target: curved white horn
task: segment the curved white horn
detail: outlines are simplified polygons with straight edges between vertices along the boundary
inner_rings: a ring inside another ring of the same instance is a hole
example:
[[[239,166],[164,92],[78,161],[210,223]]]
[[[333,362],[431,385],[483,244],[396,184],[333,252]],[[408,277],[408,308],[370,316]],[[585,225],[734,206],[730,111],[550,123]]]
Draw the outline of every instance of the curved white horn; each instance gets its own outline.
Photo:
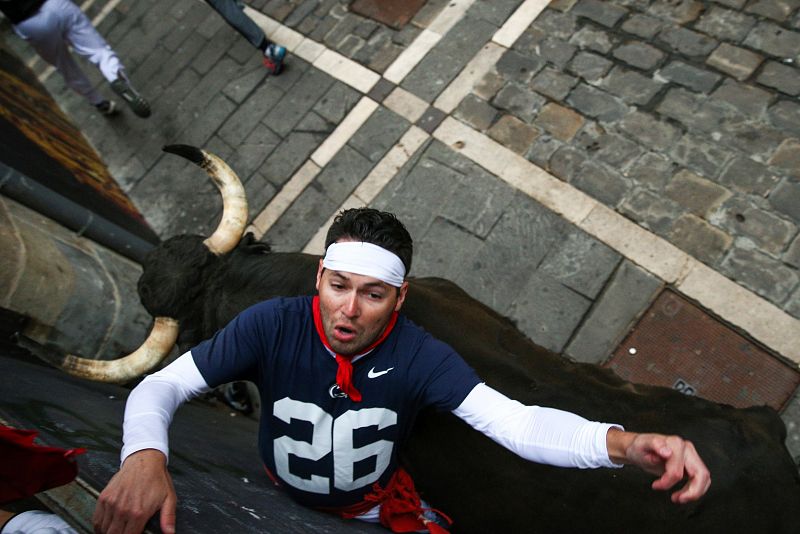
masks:
[[[61,369],[70,374],[91,380],[105,382],[124,383],[134,379],[151,370],[167,356],[177,340],[179,330],[177,320],[167,317],[157,317],[150,334],[143,344],[135,351],[129,355],[110,361],[88,359],[71,355],[67,355],[60,365]]]
[[[168,145],[162,150],[182,156],[204,169],[212,179],[222,195],[223,203],[223,213],[222,218],[216,230],[204,242],[211,252],[217,255],[225,254],[236,246],[244,233],[248,217],[248,210],[245,190],[235,172],[221,159],[215,155],[195,147],[184,145]]]

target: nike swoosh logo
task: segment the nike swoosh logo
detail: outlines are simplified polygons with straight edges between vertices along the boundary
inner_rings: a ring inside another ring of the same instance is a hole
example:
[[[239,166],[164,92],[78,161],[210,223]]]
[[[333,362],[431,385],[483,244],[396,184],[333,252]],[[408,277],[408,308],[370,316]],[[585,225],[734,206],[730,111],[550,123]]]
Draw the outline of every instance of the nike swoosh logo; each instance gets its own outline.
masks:
[[[376,378],[386,374],[393,369],[393,367],[382,371],[376,372],[374,366],[368,373],[368,378],[373,379],[371,378]]]

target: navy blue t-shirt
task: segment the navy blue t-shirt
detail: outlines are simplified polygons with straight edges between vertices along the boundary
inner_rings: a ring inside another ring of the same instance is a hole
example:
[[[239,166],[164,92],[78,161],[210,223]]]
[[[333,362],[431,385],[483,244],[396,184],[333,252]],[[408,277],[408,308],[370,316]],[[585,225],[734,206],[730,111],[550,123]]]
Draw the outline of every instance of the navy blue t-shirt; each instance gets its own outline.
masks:
[[[427,406],[446,412],[455,409],[480,381],[476,374],[450,346],[434,338],[401,314],[387,338],[371,352],[353,363],[353,384],[362,394],[362,402],[353,402],[342,394],[335,382],[338,364],[322,343],[314,325],[311,297],[273,299],[260,303],[244,311],[210,339],[191,350],[196,366],[211,387],[235,380],[249,380],[257,385],[263,398],[259,432],[259,450],[265,466],[280,479],[286,490],[299,502],[313,507],[342,507],[360,502],[376,481],[384,487],[397,468],[398,448],[407,438],[417,413]]]

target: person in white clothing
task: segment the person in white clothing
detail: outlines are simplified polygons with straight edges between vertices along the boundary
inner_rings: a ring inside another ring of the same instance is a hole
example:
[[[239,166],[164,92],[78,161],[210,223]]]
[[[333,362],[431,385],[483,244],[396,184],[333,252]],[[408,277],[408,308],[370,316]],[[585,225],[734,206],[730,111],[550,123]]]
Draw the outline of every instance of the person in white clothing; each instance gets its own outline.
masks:
[[[71,89],[84,97],[104,115],[110,116],[116,114],[116,107],[113,101],[106,99],[95,89],[70,52],[70,47],[78,54],[86,58],[98,68],[111,87],[126,103],[137,116],[145,118],[151,115],[150,105],[133,87],[116,53],[94,27],[86,15],[71,0],[0,0],[0,9],[13,25],[16,33],[31,44],[39,56],[57,70]]]

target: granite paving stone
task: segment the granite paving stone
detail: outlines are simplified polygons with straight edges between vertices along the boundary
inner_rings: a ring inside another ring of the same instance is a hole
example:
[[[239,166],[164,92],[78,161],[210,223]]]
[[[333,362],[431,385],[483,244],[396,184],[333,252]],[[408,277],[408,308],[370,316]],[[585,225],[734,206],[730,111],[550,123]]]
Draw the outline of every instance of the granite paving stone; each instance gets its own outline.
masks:
[[[460,286],[470,288],[472,294],[481,301],[504,314],[508,313],[510,305],[552,246],[561,239],[568,225],[564,221],[522,193],[516,192],[503,215],[462,272],[455,280]],[[517,269],[507,269],[511,265],[522,267]]]
[[[704,9],[703,3],[695,0],[676,0],[672,1],[646,3],[646,12],[653,16],[671,21],[677,24],[681,25],[689,23],[697,19]]]
[[[401,84],[402,87],[430,103],[455,78],[466,64],[484,45],[498,28],[486,21],[467,18],[462,18],[442,39],[408,75]]]
[[[644,70],[650,70],[660,64],[665,57],[665,54],[657,48],[640,41],[628,41],[614,49],[613,56],[631,66]]]
[[[675,52],[691,57],[703,57],[709,54],[719,45],[718,41],[706,35],[688,29],[680,26],[665,27],[659,34],[658,38],[672,48]]]
[[[286,183],[312,153],[330,134],[333,130],[334,124],[326,121],[311,111],[267,158],[259,170],[259,174],[278,188]]]
[[[522,288],[508,312],[509,315],[526,334],[537,344],[555,352],[561,352],[585,314],[591,306],[591,301],[549,277],[540,275],[537,271]]]
[[[530,161],[534,163],[538,166],[544,169],[549,169],[549,162],[552,156],[556,151],[564,146],[564,143],[546,133],[537,137],[525,157]]]
[[[495,70],[490,70],[475,86],[473,89],[474,94],[487,101],[491,100],[496,94],[505,84],[505,77]],[[496,70],[497,65],[496,63],[495,68]]]
[[[512,82],[505,85],[497,94],[491,102],[497,108],[508,112],[528,123],[534,118],[541,108],[547,101],[544,97],[516,83]]]
[[[515,152],[524,155],[527,151],[540,132],[524,122],[511,115],[502,115],[487,132],[489,136]]]
[[[256,89],[253,93],[230,117],[219,130],[219,135],[227,142],[232,145],[236,145],[250,133],[256,126],[274,107],[274,103],[279,101],[284,97],[284,93],[272,84],[264,84]]]
[[[559,101],[564,99],[574,86],[578,83],[578,79],[563,73],[559,70],[547,67],[534,76],[530,83],[530,87],[542,94],[555,100]]]
[[[502,26],[506,20],[522,2],[522,0],[494,0],[490,2],[476,2],[467,10],[467,16],[473,18],[484,20],[498,27]]]
[[[569,179],[571,184],[609,206],[614,207],[624,198],[629,188],[629,184],[626,178],[619,172],[593,160],[589,159],[581,165],[576,174]]]
[[[741,42],[747,35],[756,22],[755,18],[734,10],[712,5],[710,9],[703,14],[694,26],[694,29],[712,36],[718,39],[735,43]]]
[[[791,268],[783,264],[782,262],[752,248],[740,248],[737,241],[720,265],[720,270],[724,273],[751,290],[773,301],[782,303],[786,297],[796,286],[800,280],[797,270]]]
[[[734,156],[733,152],[720,147],[709,139],[687,132],[672,148],[669,153],[676,161],[708,178],[715,178],[726,163]]]
[[[605,58],[594,53],[582,51],[577,53],[568,66],[569,71],[574,74],[581,77],[589,83],[594,85],[600,81],[612,67],[613,63]]]
[[[281,142],[281,138],[262,123],[259,123],[253,131],[240,144],[236,145],[235,149],[232,155],[228,158],[227,163],[239,176],[245,183],[246,190],[248,187],[248,180],[259,168],[263,162]]]
[[[625,116],[628,112],[628,107],[619,99],[603,91],[582,83],[579,83],[565,100],[583,114],[604,121],[615,121]]]
[[[465,229],[442,217],[436,217],[424,235],[415,236],[414,260],[412,267],[415,276],[434,276],[454,280],[463,269],[463,265],[468,263],[475,251],[482,245],[483,241]]]
[[[550,37],[548,37],[541,42],[537,47],[537,52],[538,56],[550,63],[557,66],[562,69],[570,61],[577,51],[577,47],[562,40]]]
[[[460,172],[431,158],[431,154],[445,149],[437,142],[431,142],[407,163],[401,171],[379,195],[373,203],[377,209],[391,210],[401,219],[412,236],[423,236],[432,224],[438,210],[433,207],[440,206],[460,185]]]
[[[274,131],[283,137],[287,135],[301,119],[305,111],[313,106],[328,90],[334,84],[334,79],[326,73],[316,69],[309,69],[297,82],[290,93],[288,93],[279,100],[273,100],[266,102],[271,108],[263,119],[270,127]]]
[[[579,17],[585,17],[611,29],[629,12],[624,8],[613,4],[609,2],[604,2],[597,0],[580,0],[572,10],[573,14]]]
[[[572,9],[565,12],[560,12],[550,9],[546,9],[536,19],[532,24],[531,28],[524,33],[530,34],[532,29],[537,30],[543,35],[547,35],[562,39],[568,39],[578,28],[576,13]],[[520,41],[525,41],[526,35],[520,37]]]
[[[796,178],[800,178],[800,139],[789,138],[783,141],[770,159],[769,164],[780,169],[785,173]]]
[[[668,198],[645,189],[638,189],[620,205],[620,212],[659,235],[665,235],[671,230],[673,223],[686,211],[683,207]]]
[[[514,196],[514,190],[503,182],[497,181],[487,172],[475,164],[470,164],[458,178],[459,183],[450,196],[442,203],[441,212],[443,217],[477,237],[485,239],[495,226]]]
[[[729,249],[733,241],[731,236],[700,218],[692,214],[685,214],[674,221],[668,235],[671,242],[684,251],[708,265],[715,265]]]
[[[563,239],[557,242],[549,251],[536,271],[553,278],[567,287],[589,299],[595,299],[598,295],[621,260],[621,256],[615,251],[596,239],[575,228],[571,228],[565,235]]]
[[[790,59],[796,62],[800,59],[800,32],[793,31],[785,29],[775,23],[766,21],[760,21],[749,33],[743,44],[752,48],[783,60]]]
[[[680,61],[672,61],[663,68],[658,71],[658,75],[668,80],[687,87],[697,92],[708,93],[715,87],[722,77],[716,73],[701,69]]]
[[[628,17],[622,25],[621,29],[626,32],[630,33],[644,39],[649,39],[653,37],[660,31],[664,24],[662,19],[649,16],[644,14],[636,13]]]
[[[800,184],[797,180],[785,179],[773,190],[769,197],[770,204],[780,213],[788,217],[796,224],[800,225]]]
[[[634,161],[625,174],[629,178],[636,183],[648,187],[652,190],[661,191],[671,179],[676,170],[676,164],[662,154],[651,152],[647,152]]]
[[[707,64],[731,76],[740,81],[749,78],[762,62],[764,58],[760,55],[749,50],[728,44],[723,42],[719,47],[715,49],[706,61]]]
[[[305,245],[313,236],[317,229],[325,223],[331,215],[335,213],[341,203],[330,198],[325,191],[313,183],[303,191],[285,213],[266,233],[262,239],[270,244],[273,250],[282,252],[291,251],[301,251]]]
[[[535,120],[534,124],[542,128],[556,138],[562,141],[568,141],[573,138],[584,123],[584,118],[579,114],[568,108],[566,108],[555,103],[550,103],[545,105]]]
[[[342,82],[336,81],[331,87],[313,106],[313,111],[331,123],[336,124],[340,123],[349,112],[356,104],[361,97],[359,93]]]
[[[746,7],[746,11],[752,13],[773,19],[780,22],[786,20],[793,10],[799,6],[797,0],[757,0]]]
[[[739,83],[732,80],[725,80],[712,94],[713,97],[729,104],[744,116],[752,118],[758,117],[764,113],[774,98],[769,92],[751,85]]]
[[[715,183],[687,170],[682,170],[675,174],[664,190],[665,194],[673,200],[699,216],[705,218],[731,195],[730,191]]]
[[[746,119],[722,124],[720,128],[720,142],[748,154],[758,161],[767,162],[779,148],[786,139],[785,133],[767,126],[760,122],[750,121]]]
[[[206,74],[213,66],[226,52],[240,36],[226,25],[218,31],[212,39],[205,40],[197,39],[203,47],[198,54],[188,54],[180,49],[172,55],[175,59],[179,58],[184,54],[187,60],[191,58],[191,65],[199,74]],[[192,38],[195,38],[194,33]]]
[[[711,219],[712,223],[726,230],[729,234],[750,239],[760,249],[776,257],[780,256],[797,232],[797,226],[759,207],[744,197],[738,195],[732,197],[725,202]]]
[[[506,79],[522,83],[526,83],[546,64],[543,60],[537,56],[531,57],[527,57],[513,50],[506,51],[496,65],[496,71]]]
[[[184,129],[177,138],[181,143],[196,146],[205,146],[209,139],[236,109],[236,103],[223,94],[217,94],[208,104],[204,113],[201,114],[188,125]]]
[[[781,177],[766,165],[758,162],[746,156],[737,155],[730,162],[727,167],[720,176],[720,183],[726,185],[743,193],[748,193],[757,195],[765,198],[776,186],[780,181]]]
[[[487,102],[474,94],[468,94],[461,102],[458,107],[454,112],[454,116],[480,131],[484,131],[490,127],[493,123],[498,114],[497,110]]]
[[[657,119],[651,114],[638,111],[634,111],[625,116],[619,123],[618,126],[622,132],[626,133],[631,139],[655,151],[664,152],[668,151],[680,137],[681,133],[679,129],[665,121]]]
[[[384,107],[379,107],[368,119],[348,142],[349,146],[368,158],[372,163],[377,163],[400,138],[410,125],[408,121]]]
[[[662,288],[663,284],[656,278],[627,260],[623,260],[613,275],[610,283],[591,309],[587,317],[581,325],[565,349],[565,354],[578,361],[589,363],[601,363],[605,361],[627,333],[634,320],[646,310],[650,303]]]
[[[587,154],[583,151],[568,145],[561,147],[554,151],[549,161],[548,168],[554,175],[566,181],[571,181],[578,173],[580,168],[588,159]]]
[[[575,32],[569,40],[569,43],[579,46],[580,49],[590,50],[602,54],[606,54],[615,46],[617,39],[612,37],[605,31],[591,27],[587,25],[582,27],[579,31]]]
[[[784,255],[783,259],[786,263],[795,267],[800,268],[800,234],[798,234]]]
[[[662,82],[656,81],[633,70],[630,70],[620,66],[616,66],[603,80],[599,85],[601,87],[609,92],[618,96],[627,103],[643,106],[647,105],[661,90],[664,84]]]
[[[800,93],[800,69],[772,61],[767,61],[757,78],[757,82],[763,85],[774,88],[789,95],[796,96]]]
[[[373,163],[350,146],[345,145],[322,170],[313,182],[316,187],[339,205],[348,197],[373,167]]]

